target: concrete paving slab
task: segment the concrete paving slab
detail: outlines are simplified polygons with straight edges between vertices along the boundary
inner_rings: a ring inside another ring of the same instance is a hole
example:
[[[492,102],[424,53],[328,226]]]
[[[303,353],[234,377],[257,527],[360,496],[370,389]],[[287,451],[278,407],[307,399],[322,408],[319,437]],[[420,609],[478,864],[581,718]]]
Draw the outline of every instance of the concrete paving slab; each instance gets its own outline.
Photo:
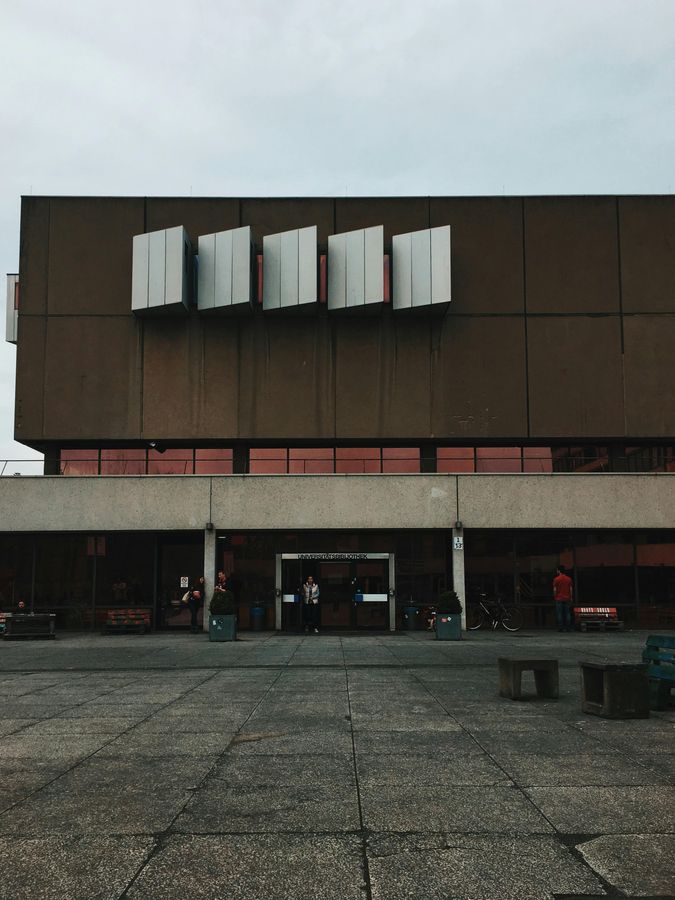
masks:
[[[152,834],[166,830],[177,814],[185,805],[191,795],[189,791],[158,790],[142,785],[126,784],[109,794],[98,790],[69,793],[48,786],[0,816],[0,834],[8,835],[35,836],[61,834],[79,835]]]
[[[278,785],[302,787],[313,783],[355,790],[356,782],[353,759],[349,756],[332,756],[312,757],[308,755],[284,756],[233,756],[229,754],[219,760],[217,765],[212,770],[203,788],[208,791],[217,781],[219,789],[223,785],[262,788],[266,785],[273,787]]]
[[[604,897],[605,893],[599,880],[562,845],[553,836],[520,837],[447,835],[441,836],[416,835],[403,837],[377,834],[369,837],[367,850],[372,896],[373,900],[468,900],[550,900],[554,895],[571,894]]]
[[[300,785],[266,784],[247,786],[211,780],[193,795],[189,803],[172,826],[176,832],[198,833],[281,833],[285,832],[330,833],[358,831],[360,822],[356,789],[322,781],[318,765],[315,780]]]
[[[50,738],[55,735],[100,734],[118,735],[137,724],[138,720],[135,718],[111,717],[90,717],[70,718],[54,717],[34,724],[24,731],[25,735],[46,736]]]
[[[477,749],[478,745],[470,735],[457,726],[440,731],[392,731],[354,730],[354,743],[359,756],[386,755],[400,755],[407,756],[411,754],[419,755],[432,754],[443,760],[446,755],[465,756]]]
[[[612,754],[611,761],[602,759],[597,752],[593,754],[573,754],[515,753],[496,751],[495,758],[517,784],[525,786],[545,786],[624,785],[656,785],[670,783],[666,775],[660,774],[645,766],[636,764],[616,754]]]
[[[5,719],[0,719],[0,738],[25,728],[33,724],[39,720],[28,718],[9,718]]]
[[[306,755],[311,756],[352,755],[353,749],[351,732],[347,729],[341,731],[333,730],[299,730],[294,724],[288,727],[284,725],[268,730],[259,729],[259,723],[248,725],[237,734],[228,750],[228,754],[243,755]]]
[[[121,758],[100,753],[89,758],[58,777],[50,787],[50,791],[75,794],[79,792],[98,792],[112,794],[123,791],[128,786],[135,791],[151,790],[161,792],[166,791],[178,793],[191,790],[199,786],[209,772],[215,768],[216,756],[200,757],[188,756],[178,757],[137,757]]]
[[[233,732],[212,732],[196,734],[192,733],[174,732],[169,738],[166,734],[140,733],[135,731],[117,738],[106,746],[106,756],[129,757],[146,757],[175,756],[179,757],[216,755],[224,752],[232,740]]]
[[[154,841],[149,838],[108,836],[98,837],[67,837],[50,836],[37,838],[0,838],[0,857],[4,861],[0,897],[4,900],[18,898],[28,900],[117,900],[153,848]]]
[[[475,748],[464,754],[460,753],[387,755],[383,754],[371,755],[357,754],[357,769],[359,782],[362,786],[373,787],[379,785],[407,785],[415,792],[417,788],[432,785],[454,786],[510,784],[511,780],[507,774],[494,763],[488,755]]]
[[[505,834],[519,833],[524,834],[549,833],[554,830],[547,821],[518,789],[507,786],[477,786],[431,785],[415,788],[414,792],[405,784],[361,786],[361,800],[365,827],[374,831],[411,832],[491,832]]]
[[[270,900],[309,900],[320,897],[324,900],[363,900],[365,883],[360,840],[348,836],[244,835],[206,836],[176,835],[169,838],[165,845],[150,861],[128,892],[128,900],[166,900],[170,897],[184,897],[193,900],[250,900],[255,897]]]
[[[647,896],[667,898],[675,893],[675,835],[606,835],[581,844],[577,848],[591,867],[616,889],[634,897]]]
[[[44,735],[23,731],[0,739],[0,759],[31,759],[42,760],[47,759],[53,762],[77,761],[95,752],[111,740],[111,735],[88,734],[52,735],[47,742]]]
[[[582,787],[533,787],[524,789],[536,806],[554,825],[560,832],[578,834],[608,833],[662,833],[672,831],[673,813],[675,806],[675,788],[660,786],[586,786]]]

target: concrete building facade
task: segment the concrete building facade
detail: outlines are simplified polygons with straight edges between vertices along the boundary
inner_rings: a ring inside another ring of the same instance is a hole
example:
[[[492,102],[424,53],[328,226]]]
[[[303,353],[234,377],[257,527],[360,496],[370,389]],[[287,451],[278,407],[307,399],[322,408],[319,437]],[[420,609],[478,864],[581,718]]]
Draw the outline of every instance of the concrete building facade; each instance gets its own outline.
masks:
[[[486,593],[522,607],[528,625],[552,624],[550,581],[560,562],[571,570],[583,605],[618,605],[629,622],[665,623],[675,608],[675,389],[671,372],[675,337],[675,203],[672,197],[191,199],[185,198],[23,198],[19,274],[12,283],[17,350],[16,439],[46,454],[44,477],[0,480],[0,589],[4,608],[22,599],[57,611],[65,623],[94,625],[111,605],[149,606],[156,627],[182,627],[186,616],[175,604],[181,581],[224,569],[232,579],[244,626],[253,606],[263,607],[267,627],[295,628],[297,585],[311,570],[322,584],[322,625],[333,628],[399,628],[403,606],[432,606],[440,591],[453,586],[467,604]]]

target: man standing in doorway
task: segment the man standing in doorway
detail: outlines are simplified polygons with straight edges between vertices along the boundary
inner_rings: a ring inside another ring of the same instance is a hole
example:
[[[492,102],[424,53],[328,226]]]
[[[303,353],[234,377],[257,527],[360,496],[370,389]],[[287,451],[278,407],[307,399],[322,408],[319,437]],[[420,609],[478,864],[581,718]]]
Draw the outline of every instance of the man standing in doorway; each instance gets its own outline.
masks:
[[[305,634],[308,632],[310,627],[313,627],[314,633],[318,635],[319,629],[318,629],[320,617],[319,612],[319,604],[320,590],[318,585],[310,574],[303,586],[303,622]]]
[[[561,565],[557,567],[557,573],[552,583],[556,614],[556,619],[559,632],[570,632],[573,630],[572,625],[572,616],[573,584],[572,580],[566,573],[564,567]]]

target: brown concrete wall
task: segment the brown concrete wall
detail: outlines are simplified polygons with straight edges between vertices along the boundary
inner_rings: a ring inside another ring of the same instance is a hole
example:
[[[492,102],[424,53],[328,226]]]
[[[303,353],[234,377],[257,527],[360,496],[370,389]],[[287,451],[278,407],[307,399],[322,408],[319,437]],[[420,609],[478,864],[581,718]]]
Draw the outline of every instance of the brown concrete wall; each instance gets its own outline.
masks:
[[[164,440],[419,440],[516,441],[520,439],[669,438],[675,431],[672,367],[675,348],[675,202],[672,197],[508,198],[343,198],[337,199],[29,198],[23,200],[20,261],[21,295],[17,365],[16,437],[26,443]],[[195,244],[199,235],[250,223],[258,246],[265,234],[316,224],[321,246],[330,234],[383,223],[387,245],[395,233],[451,224],[453,301],[445,316],[394,316],[390,309],[362,316],[329,315],[325,309],[297,316],[199,316],[136,319],[130,312],[132,235],[183,223]]]

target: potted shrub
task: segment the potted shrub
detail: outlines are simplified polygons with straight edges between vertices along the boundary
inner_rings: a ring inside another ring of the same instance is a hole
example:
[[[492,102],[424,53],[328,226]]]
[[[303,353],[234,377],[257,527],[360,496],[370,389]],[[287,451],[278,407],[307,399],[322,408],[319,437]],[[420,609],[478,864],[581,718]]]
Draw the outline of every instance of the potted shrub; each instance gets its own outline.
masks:
[[[211,602],[209,616],[209,641],[235,641],[237,626],[236,609],[233,592],[227,590],[215,590]]]
[[[461,617],[462,609],[462,604],[456,592],[454,590],[443,592],[439,597],[436,618],[436,636],[437,640],[462,640],[462,621]]]

